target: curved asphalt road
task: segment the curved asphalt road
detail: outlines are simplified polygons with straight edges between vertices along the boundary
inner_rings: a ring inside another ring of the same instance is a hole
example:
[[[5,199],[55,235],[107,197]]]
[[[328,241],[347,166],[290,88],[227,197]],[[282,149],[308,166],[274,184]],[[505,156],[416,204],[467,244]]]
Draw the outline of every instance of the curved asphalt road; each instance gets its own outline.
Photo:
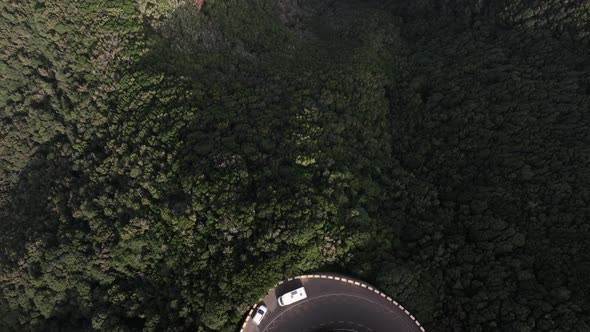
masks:
[[[325,328],[330,331],[363,332],[419,332],[424,330],[411,314],[396,302],[371,286],[354,279],[342,276],[322,274],[323,275],[310,275],[297,277],[284,282],[272,289],[269,293],[255,308],[260,304],[265,304],[269,310],[259,326],[252,323],[253,310],[250,312],[242,328],[242,332],[313,332]],[[278,305],[277,298],[281,295],[302,286],[306,288],[308,298],[284,307]]]

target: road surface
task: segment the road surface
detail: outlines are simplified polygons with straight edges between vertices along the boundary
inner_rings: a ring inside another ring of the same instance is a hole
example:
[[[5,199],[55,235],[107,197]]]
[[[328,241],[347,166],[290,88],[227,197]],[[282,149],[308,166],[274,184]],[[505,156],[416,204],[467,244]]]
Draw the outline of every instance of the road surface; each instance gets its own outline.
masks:
[[[362,282],[344,276],[323,274],[300,276],[281,283],[271,290],[257,306],[264,303],[269,310],[258,327],[251,321],[253,310],[249,313],[243,325],[241,332],[305,332],[326,331],[359,332],[419,332],[424,330],[411,314],[399,304],[371,286]],[[277,298],[281,295],[302,286],[306,288],[308,298],[284,307],[278,305]]]

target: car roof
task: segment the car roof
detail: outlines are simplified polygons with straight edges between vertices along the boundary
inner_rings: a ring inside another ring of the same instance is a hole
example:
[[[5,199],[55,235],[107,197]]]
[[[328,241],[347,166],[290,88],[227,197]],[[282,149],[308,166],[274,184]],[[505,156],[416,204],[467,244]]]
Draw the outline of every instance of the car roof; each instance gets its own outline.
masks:
[[[301,296],[306,295],[304,287],[300,287],[285,294],[290,294],[292,296],[299,295]]]

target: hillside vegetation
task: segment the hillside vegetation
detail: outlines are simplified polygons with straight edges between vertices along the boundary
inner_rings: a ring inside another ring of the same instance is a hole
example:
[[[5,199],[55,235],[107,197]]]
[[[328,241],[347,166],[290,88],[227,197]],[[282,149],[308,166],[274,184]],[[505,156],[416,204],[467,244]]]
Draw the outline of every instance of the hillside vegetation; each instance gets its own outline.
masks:
[[[590,331],[590,80],[590,4],[586,1],[478,1],[474,0],[416,1],[207,0],[200,10],[191,2],[160,0],[25,0],[0,3],[0,200],[0,331],[236,331],[248,310],[278,280],[307,272],[332,271],[349,274],[374,284],[408,308],[429,331]]]

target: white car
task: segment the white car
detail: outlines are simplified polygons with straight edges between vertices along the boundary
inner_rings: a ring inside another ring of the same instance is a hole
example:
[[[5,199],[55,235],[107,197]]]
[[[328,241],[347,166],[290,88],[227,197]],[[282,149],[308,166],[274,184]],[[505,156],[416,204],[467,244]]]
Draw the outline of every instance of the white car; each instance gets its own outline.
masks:
[[[289,292],[289,293],[284,294],[278,298],[278,302],[280,306],[290,305],[291,304],[304,299],[308,297],[307,296],[304,286],[294,290]]]
[[[263,319],[267,312],[267,307],[264,305],[260,305],[256,310],[255,314],[252,320],[254,324],[259,325],[262,319]]]

